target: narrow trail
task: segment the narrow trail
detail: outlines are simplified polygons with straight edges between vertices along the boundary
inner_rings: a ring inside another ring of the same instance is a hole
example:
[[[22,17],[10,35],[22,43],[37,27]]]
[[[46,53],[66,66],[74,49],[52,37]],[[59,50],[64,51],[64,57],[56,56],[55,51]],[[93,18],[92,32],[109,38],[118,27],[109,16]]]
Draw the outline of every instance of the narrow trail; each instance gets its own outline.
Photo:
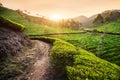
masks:
[[[68,80],[64,77],[62,77],[59,75],[60,73],[56,71],[56,70],[52,65],[50,62],[50,58],[49,55],[51,47],[51,45],[42,41],[36,40],[32,41],[35,43],[34,47],[29,51],[25,54],[29,53],[30,56],[32,54],[35,58],[35,60],[33,64],[31,65],[30,66],[25,72],[25,73],[21,75],[15,79],[13,80]]]
[[[40,56],[42,53],[42,56],[38,57],[38,59],[31,68],[29,72],[25,77],[28,79],[26,80],[50,80],[48,79],[44,79],[47,78],[48,74],[47,76],[48,72],[48,71],[51,67],[52,69],[52,65],[50,64],[49,53],[51,46],[51,45],[41,41],[38,41],[37,44],[38,47],[41,47],[39,48],[40,50],[40,54],[39,52]],[[52,72],[51,75],[53,74]]]

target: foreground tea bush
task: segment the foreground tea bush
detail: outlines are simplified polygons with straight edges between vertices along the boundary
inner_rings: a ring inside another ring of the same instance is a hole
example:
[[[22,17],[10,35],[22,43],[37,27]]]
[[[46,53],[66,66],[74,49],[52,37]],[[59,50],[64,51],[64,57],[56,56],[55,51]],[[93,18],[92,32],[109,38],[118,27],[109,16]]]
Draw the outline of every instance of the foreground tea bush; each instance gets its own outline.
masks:
[[[83,80],[87,79],[94,80],[119,80],[120,78],[120,67],[116,65],[104,60],[97,57],[91,53],[88,52],[84,50],[80,49],[79,52],[80,54],[79,55],[75,55],[74,58],[74,62],[73,66],[67,66],[66,69],[69,80]]]
[[[66,65],[72,65],[73,63],[73,56],[77,54],[78,54],[76,49],[75,46],[72,45],[68,43],[61,40],[56,40],[53,45],[53,47],[51,51],[51,56],[52,62],[55,66],[60,68],[63,69],[64,69]]]
[[[60,74],[65,75],[67,75],[68,79],[71,80],[119,80],[120,78],[120,67],[116,65],[104,60],[97,57],[92,53],[87,51],[80,48],[80,49],[77,48],[71,44],[59,39],[50,38],[46,38],[42,37],[41,39],[39,36],[39,40],[42,40],[52,43],[53,46],[50,53],[51,60],[52,64],[56,67],[55,68],[61,71]]]

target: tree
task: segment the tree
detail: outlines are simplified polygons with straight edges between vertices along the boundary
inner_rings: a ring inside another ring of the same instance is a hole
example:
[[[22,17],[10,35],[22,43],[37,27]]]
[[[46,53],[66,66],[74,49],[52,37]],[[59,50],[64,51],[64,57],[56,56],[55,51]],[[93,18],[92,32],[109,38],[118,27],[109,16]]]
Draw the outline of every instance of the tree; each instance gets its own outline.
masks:
[[[3,7],[3,5],[0,1],[0,7]]]
[[[98,14],[98,15],[93,22],[93,23],[98,25],[104,23],[104,20],[102,16],[100,15],[102,14]]]

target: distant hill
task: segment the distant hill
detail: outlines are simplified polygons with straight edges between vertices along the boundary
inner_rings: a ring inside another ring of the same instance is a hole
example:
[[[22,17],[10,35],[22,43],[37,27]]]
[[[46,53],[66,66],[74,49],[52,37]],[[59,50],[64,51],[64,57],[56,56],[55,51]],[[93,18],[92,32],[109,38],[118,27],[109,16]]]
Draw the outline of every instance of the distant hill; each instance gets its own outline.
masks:
[[[88,17],[84,16],[78,16],[80,17],[75,17],[74,20],[79,22],[84,23],[88,20]]]
[[[103,13],[96,15],[98,16],[94,19],[93,24],[97,25],[101,25],[105,23],[107,23],[118,20],[119,18],[120,20],[120,10],[107,10],[109,11],[104,11]]]
[[[115,21],[119,19],[120,19],[120,10],[108,10],[101,13],[97,14],[96,14],[86,19],[85,20],[85,16],[83,22],[81,17],[77,17],[73,19],[76,20],[82,23],[83,25],[83,27],[90,27],[99,26],[110,22]]]

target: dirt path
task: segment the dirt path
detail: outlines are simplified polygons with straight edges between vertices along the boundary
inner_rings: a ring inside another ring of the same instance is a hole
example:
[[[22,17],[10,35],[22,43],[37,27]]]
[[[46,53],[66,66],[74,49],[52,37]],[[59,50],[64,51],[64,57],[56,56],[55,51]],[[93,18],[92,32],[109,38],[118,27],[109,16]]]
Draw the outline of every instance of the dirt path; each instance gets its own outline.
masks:
[[[29,72],[25,77],[29,80],[47,80],[45,79],[46,77],[45,76],[48,70],[46,69],[52,68],[52,65],[50,64],[49,55],[50,48],[51,48],[49,44],[46,43],[41,41],[37,41],[37,46],[41,48],[39,48],[40,50],[40,54],[39,52],[40,56],[42,53],[42,56],[40,57],[38,57],[38,59],[31,68]]]
[[[15,79],[13,80],[65,80],[67,79],[60,76],[58,75],[61,74],[57,72],[54,68],[50,62],[49,54],[51,47],[51,45],[42,41],[34,40],[33,42],[35,43],[34,47],[26,53],[29,57],[33,57],[35,58],[31,61],[35,60],[34,61],[28,68],[24,73],[24,74],[21,75]]]

